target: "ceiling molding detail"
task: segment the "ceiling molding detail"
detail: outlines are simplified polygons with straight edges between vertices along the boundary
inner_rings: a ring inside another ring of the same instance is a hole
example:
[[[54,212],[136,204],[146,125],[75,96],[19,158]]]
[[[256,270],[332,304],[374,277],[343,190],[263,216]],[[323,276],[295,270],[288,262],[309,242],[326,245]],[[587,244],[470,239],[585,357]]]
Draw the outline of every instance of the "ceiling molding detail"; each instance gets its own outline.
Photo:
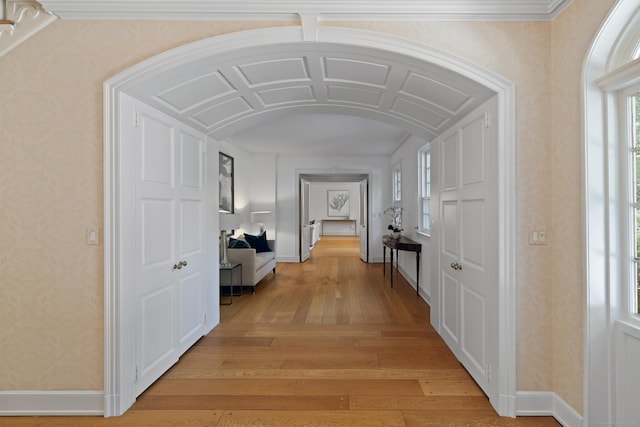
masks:
[[[1,57],[39,31],[57,19],[53,14],[46,12],[38,2],[34,0],[7,0],[5,6],[5,12],[6,16],[0,18],[5,19],[11,23],[0,23],[0,57]]]
[[[400,0],[390,1],[376,0],[372,1],[358,0],[325,0],[321,2],[306,0],[194,0],[187,2],[171,0],[40,0],[46,10],[64,19],[175,19],[198,20],[226,19],[267,20],[299,20],[301,15],[318,16],[325,20],[469,20],[550,21],[566,7],[573,0]]]

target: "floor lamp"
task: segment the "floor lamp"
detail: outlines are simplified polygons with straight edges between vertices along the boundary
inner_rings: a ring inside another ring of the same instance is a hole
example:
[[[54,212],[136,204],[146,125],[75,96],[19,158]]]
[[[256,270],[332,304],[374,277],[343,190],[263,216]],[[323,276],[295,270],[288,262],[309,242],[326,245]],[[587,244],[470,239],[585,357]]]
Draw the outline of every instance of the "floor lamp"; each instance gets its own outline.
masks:
[[[227,236],[228,231],[234,232],[232,231],[239,228],[239,223],[240,219],[237,215],[229,213],[219,213],[219,219],[222,248],[222,258],[221,265],[226,267],[230,265],[227,256],[228,241]]]

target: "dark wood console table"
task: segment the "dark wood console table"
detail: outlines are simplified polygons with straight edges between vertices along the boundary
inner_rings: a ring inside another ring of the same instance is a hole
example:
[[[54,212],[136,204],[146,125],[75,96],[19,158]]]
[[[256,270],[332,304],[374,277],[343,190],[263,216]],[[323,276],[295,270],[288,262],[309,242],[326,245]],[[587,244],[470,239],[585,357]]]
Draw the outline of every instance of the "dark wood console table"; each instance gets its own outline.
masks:
[[[383,251],[383,275],[386,275],[386,247],[390,248],[390,277],[391,287],[393,287],[393,250],[396,249],[396,271],[397,269],[397,259],[399,250],[415,252],[416,254],[416,291],[419,296],[419,272],[421,248],[421,244],[412,240],[402,236],[396,240],[387,234],[382,237]]]

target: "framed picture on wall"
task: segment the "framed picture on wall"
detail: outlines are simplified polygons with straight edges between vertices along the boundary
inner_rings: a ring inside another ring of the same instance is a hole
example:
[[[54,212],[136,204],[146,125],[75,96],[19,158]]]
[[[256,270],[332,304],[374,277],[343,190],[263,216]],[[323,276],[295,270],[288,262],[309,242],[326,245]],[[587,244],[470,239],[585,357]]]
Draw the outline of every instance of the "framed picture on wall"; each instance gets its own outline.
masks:
[[[349,190],[328,190],[328,217],[349,217],[350,213],[350,194]]]
[[[219,154],[219,212],[234,213],[234,158],[221,152]]]

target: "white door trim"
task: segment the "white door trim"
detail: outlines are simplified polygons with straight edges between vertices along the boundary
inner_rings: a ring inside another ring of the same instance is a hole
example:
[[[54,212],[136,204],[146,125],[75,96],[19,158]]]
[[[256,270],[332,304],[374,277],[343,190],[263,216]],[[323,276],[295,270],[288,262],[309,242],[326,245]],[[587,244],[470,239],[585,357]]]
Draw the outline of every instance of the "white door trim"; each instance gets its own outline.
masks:
[[[301,27],[283,27],[238,32],[199,41],[159,54],[121,72],[104,83],[104,217],[105,245],[104,273],[105,311],[104,361],[105,371],[105,416],[123,414],[136,399],[129,393],[134,356],[134,339],[130,329],[133,308],[123,297],[123,279],[128,272],[122,270],[120,261],[123,230],[120,230],[120,217],[123,205],[131,202],[123,198],[120,188],[124,178],[120,174],[119,126],[120,112],[118,107],[120,94],[158,72],[176,67],[204,57],[227,54],[238,49],[282,43],[304,42]],[[379,50],[381,54],[404,54],[421,61],[433,63],[460,74],[496,92],[498,97],[499,123],[499,288],[499,356],[501,363],[495,375],[498,379],[500,400],[497,404],[498,414],[505,416],[515,416],[516,402],[516,300],[515,296],[516,270],[516,212],[515,153],[516,141],[515,88],[513,83],[491,71],[445,52],[433,49],[412,41],[380,33],[344,28],[318,27],[317,41]]]

